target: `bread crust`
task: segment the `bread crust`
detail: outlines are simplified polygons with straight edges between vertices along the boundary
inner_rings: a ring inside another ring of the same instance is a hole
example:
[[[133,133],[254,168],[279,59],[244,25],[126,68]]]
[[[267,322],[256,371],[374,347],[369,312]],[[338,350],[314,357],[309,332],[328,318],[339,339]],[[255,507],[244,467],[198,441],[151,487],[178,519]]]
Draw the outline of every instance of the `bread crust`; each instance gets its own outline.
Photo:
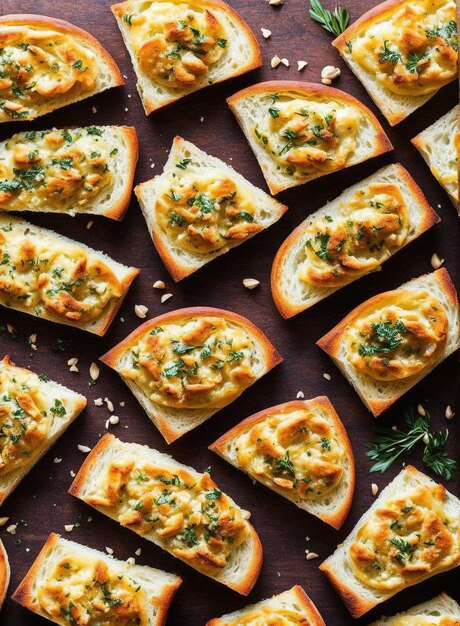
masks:
[[[7,553],[3,544],[0,539],[0,610],[5,599],[10,579],[10,569],[8,557]]]
[[[347,432],[334,407],[327,396],[318,396],[308,400],[294,400],[264,409],[250,416],[225,433],[214,442],[208,448],[242,471],[247,472],[233,463],[226,453],[227,445],[240,435],[253,426],[265,420],[268,416],[286,409],[307,409],[318,405],[326,410],[343,447],[348,461],[349,471],[347,478],[349,483],[345,497],[342,502],[338,503],[334,510],[317,516],[337,530],[341,528],[349,512],[352,502],[355,484],[355,466],[353,450]],[[268,488],[285,497],[285,491],[273,487]],[[258,479],[252,476],[248,474],[252,478]]]
[[[361,274],[353,278],[347,284],[340,287],[330,289],[329,293],[314,301],[310,305],[302,306],[288,299],[280,288],[283,262],[285,256],[302,236],[304,231],[314,214],[311,214],[291,232],[281,245],[274,259],[271,272],[271,289],[274,302],[282,317],[287,319],[305,310],[327,296],[368,274]],[[441,220],[441,219],[429,204],[422,191],[408,171],[401,164],[397,163],[393,165],[397,170],[398,174],[414,199],[416,204],[421,208],[422,216],[418,230],[412,234],[407,236],[402,246],[395,251],[392,256],[405,246],[411,242]],[[376,171],[374,177],[387,168]],[[341,196],[338,196],[335,200],[339,200]]]
[[[139,154],[138,139],[135,127],[128,126],[124,126],[119,128],[119,129],[123,136],[128,147],[128,151],[129,157],[126,171],[125,169],[126,181],[124,191],[118,202],[111,208],[111,210],[104,213],[105,216],[111,219],[120,221],[124,216],[128,208],[131,198],[136,167],[138,160]]]
[[[428,617],[434,615],[444,617],[460,618],[460,607],[456,601],[443,591],[442,593],[428,601],[425,601],[410,608],[409,610],[398,613],[389,617],[385,616],[368,626],[383,626],[385,625],[392,626],[396,619],[406,616],[419,616]]]
[[[361,113],[371,124],[376,134],[374,150],[366,159],[369,159],[394,149],[393,146],[375,115],[362,103],[348,93],[332,87],[320,84],[301,81],[289,81],[275,80],[262,82],[248,87],[237,92],[227,99],[227,103],[238,122],[243,130],[242,118],[237,109],[238,103],[249,96],[263,94],[270,92],[296,91],[305,96],[329,96],[334,99],[357,108]],[[265,178],[271,193],[275,195],[284,190],[304,183],[295,181],[291,184],[278,184],[273,179]],[[334,172],[350,166],[346,164],[342,167],[337,168]],[[246,135],[250,148],[254,149],[252,143]],[[324,174],[319,174],[316,178],[332,173],[328,172]],[[259,160],[255,151],[255,156]]]
[[[258,68],[262,66],[262,56],[259,44],[254,34],[245,21],[232,7],[222,0],[194,0],[193,6],[205,7],[211,9],[220,9],[229,15],[233,21],[237,24],[240,31],[244,32],[251,50],[251,59],[247,64],[240,67],[227,76],[214,80],[213,85],[241,75]],[[149,115],[155,111],[159,110],[192,93],[200,90],[208,86],[207,84],[201,85],[195,88],[184,89],[184,93],[177,96],[171,96],[169,99],[159,103],[139,91],[139,82],[141,78],[141,72],[138,71],[134,53],[128,39],[125,35],[122,20],[123,10],[126,4],[131,3],[131,0],[127,0],[127,2],[118,3],[111,6],[111,10],[116,19],[125,43],[127,49],[130,55],[136,75],[139,94],[146,114]]]

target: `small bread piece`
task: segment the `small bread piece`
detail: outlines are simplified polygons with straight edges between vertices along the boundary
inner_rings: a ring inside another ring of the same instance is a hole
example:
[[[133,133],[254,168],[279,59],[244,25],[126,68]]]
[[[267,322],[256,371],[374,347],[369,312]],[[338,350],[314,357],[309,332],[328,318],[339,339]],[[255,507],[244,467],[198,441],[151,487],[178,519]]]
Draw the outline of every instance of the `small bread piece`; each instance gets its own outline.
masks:
[[[84,128],[69,128],[21,132],[0,143],[0,211],[13,211],[52,212],[74,215],[78,213],[90,213],[118,220],[122,218],[129,204],[138,154],[138,143],[135,128],[125,126],[92,126]]]
[[[417,605],[408,610],[393,616],[386,616],[373,623],[369,626],[460,626],[460,605],[452,598],[445,593],[441,594],[430,600]]]
[[[209,307],[192,307],[173,311],[149,320],[140,326],[121,342],[100,358],[102,362],[118,372],[168,443],[172,442],[198,426],[218,411],[232,402],[247,388],[283,360],[265,335],[249,320],[233,312]]]
[[[128,0],[111,7],[131,58],[137,78],[137,88],[147,115],[201,88],[241,75],[262,65],[262,57],[256,38],[244,20],[227,4],[220,0]]]
[[[0,16],[0,37],[2,52],[0,63],[0,122],[30,120],[72,103],[82,100],[110,88],[124,84],[123,78],[114,60],[95,38],[87,32],[63,20],[39,15],[22,14]]]
[[[228,496],[218,489],[208,472],[202,474],[164,454],[143,445],[122,442],[110,434],[105,434],[86,458],[68,492],[117,522],[150,541],[203,574],[244,595],[248,594],[257,580],[262,563],[262,547],[257,533],[248,521],[249,513],[243,510]]]
[[[178,281],[194,272],[207,263],[244,242],[280,219],[288,208],[250,183],[224,162],[207,154],[191,143],[179,137],[175,137],[166,165],[162,174],[137,186],[135,191],[155,246],[172,277]]]
[[[182,581],[180,577],[149,566],[126,563],[97,550],[63,538],[52,532],[30,569],[12,596],[14,600],[37,615],[61,626],[93,623],[117,626],[164,626],[171,601]]]
[[[457,105],[410,141],[417,149],[429,167],[433,175],[445,190],[454,204],[458,209],[458,157],[457,148],[460,137],[460,132],[458,126],[458,122],[460,107]]]
[[[0,362],[0,431],[3,435],[0,439],[0,506],[24,477],[65,431],[85,407],[87,402],[85,397],[49,379],[43,374],[38,375],[27,369],[16,367],[6,355]]]
[[[316,516],[337,529],[341,527],[350,509],[355,485],[355,470],[353,452],[346,430],[329,399],[325,395],[304,401],[296,400],[268,408],[245,419],[209,446],[211,450],[248,475],[294,503],[300,508]]]
[[[300,585],[296,585],[290,589],[267,599],[239,610],[208,621],[206,626],[255,626],[261,624],[288,624],[293,626],[297,624],[304,626],[326,626],[316,607]]]
[[[456,5],[454,0],[387,0],[368,11],[332,42],[392,126],[400,122],[430,99],[439,89],[457,78],[457,44]]]
[[[0,541],[0,611],[2,606],[5,599],[10,579],[10,569],[8,557],[7,553],[1,540]]]
[[[423,275],[404,284],[397,289],[379,294],[367,300],[353,310],[337,325],[317,342],[318,346],[328,353],[347,379],[353,386],[364,403],[374,416],[378,416],[458,348],[460,344],[459,329],[459,307],[456,290],[446,269],[442,268],[432,273]]]
[[[400,249],[415,239],[437,222],[439,218],[429,205],[422,192],[405,168],[399,164],[391,164],[379,170],[369,177],[347,189],[339,196],[312,214],[297,227],[282,244],[274,259],[271,277],[272,296],[277,307],[283,317],[288,318],[310,307],[342,287],[371,272],[380,270],[383,263]]]
[[[4,213],[0,215],[0,305],[32,315],[39,318],[76,327],[101,336],[107,331],[139,269],[122,265],[101,252],[96,251],[83,244],[44,228],[36,226],[22,219]]]
[[[415,467],[409,465],[400,472],[380,494],[372,506],[360,519],[345,541],[339,545],[334,553],[319,566],[325,572],[353,616],[357,618],[402,590],[437,574],[452,569],[460,564],[459,528],[460,516],[460,500]]]
[[[394,149],[376,117],[366,106],[350,95],[340,90],[322,85],[297,81],[268,81],[241,90],[226,100],[241,127],[258,161],[270,191],[274,194],[387,152]]]

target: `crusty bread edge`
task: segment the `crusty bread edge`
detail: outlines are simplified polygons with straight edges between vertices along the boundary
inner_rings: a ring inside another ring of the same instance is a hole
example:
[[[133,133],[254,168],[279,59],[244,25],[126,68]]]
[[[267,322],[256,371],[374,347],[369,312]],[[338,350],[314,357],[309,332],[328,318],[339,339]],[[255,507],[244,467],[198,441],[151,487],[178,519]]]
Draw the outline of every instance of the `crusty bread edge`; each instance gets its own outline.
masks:
[[[120,126],[116,128],[123,136],[126,142],[128,156],[126,173],[126,180],[123,192],[118,202],[108,210],[101,214],[106,217],[118,221],[123,218],[129,205],[133,188],[133,184],[139,153],[138,139],[135,127],[131,126]]]
[[[246,418],[209,445],[208,449],[214,452],[238,469],[248,474],[252,479],[256,478],[232,462],[226,452],[227,444],[243,433],[250,427],[265,420],[268,416],[286,409],[307,409],[319,405],[326,410],[342,444],[349,464],[348,489],[344,499],[333,511],[319,515],[311,513],[337,530],[341,528],[349,512],[352,502],[355,485],[355,464],[352,446],[344,425],[331,402],[327,396],[318,396],[308,400],[298,400],[290,401],[264,409]],[[275,487],[262,486],[268,488],[297,505],[292,499],[287,498],[284,491]]]
[[[413,606],[407,610],[398,613],[391,616],[383,616],[379,619],[368,626],[382,626],[386,625],[391,626],[397,618],[408,616],[414,616],[418,615],[423,616],[429,616],[433,610],[442,611],[449,611],[449,616],[460,618],[460,607],[457,602],[446,593],[441,591],[441,593],[429,600]],[[444,605],[450,605],[447,607]]]
[[[0,539],[0,610],[5,599],[10,579],[10,567],[7,553],[5,547]]]

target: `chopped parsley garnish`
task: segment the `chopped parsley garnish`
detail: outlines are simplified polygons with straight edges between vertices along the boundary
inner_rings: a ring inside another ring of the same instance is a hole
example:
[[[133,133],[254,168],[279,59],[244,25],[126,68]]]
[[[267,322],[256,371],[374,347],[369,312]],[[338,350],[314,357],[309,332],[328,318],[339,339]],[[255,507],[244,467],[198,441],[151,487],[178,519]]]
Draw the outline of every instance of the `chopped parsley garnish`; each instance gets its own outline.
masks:
[[[182,170],[185,170],[189,163],[190,164],[192,160],[191,158],[185,158],[183,159],[177,163],[176,162],[176,167]]]
[[[279,117],[279,113],[280,111],[278,108],[274,107],[270,107],[268,110],[269,113],[271,117],[275,119]]]
[[[50,412],[55,416],[59,416],[61,417],[66,415],[66,410],[64,406],[60,400],[59,399],[55,399],[54,406],[50,408]]]
[[[218,499],[222,496],[222,492],[216,488],[215,488],[210,491],[206,492],[205,497],[206,499],[210,500],[214,500]]]
[[[272,457],[270,456],[266,457],[267,461],[271,466],[274,473],[280,473],[285,472],[292,477],[295,477],[294,467],[290,459],[289,451],[287,450],[283,458],[279,458]]]
[[[88,135],[98,136],[102,136],[103,134],[103,130],[99,128],[95,127],[89,127],[86,129]]]
[[[81,59],[77,59],[73,64],[73,67],[77,69],[81,69],[83,64],[83,63]]]
[[[457,25],[455,20],[449,20],[446,24],[430,29],[426,30],[426,35],[429,37],[437,37],[441,38],[451,47],[455,50],[459,49],[458,48],[457,35]]]
[[[388,320],[384,322],[373,323],[371,326],[371,332],[367,342],[360,345],[358,351],[361,356],[371,356],[389,353],[398,347],[403,342],[403,335],[408,331],[400,319],[395,323]]]
[[[193,526],[191,527],[186,527],[182,535],[181,536],[183,540],[189,548],[191,548],[198,544],[198,538]]]

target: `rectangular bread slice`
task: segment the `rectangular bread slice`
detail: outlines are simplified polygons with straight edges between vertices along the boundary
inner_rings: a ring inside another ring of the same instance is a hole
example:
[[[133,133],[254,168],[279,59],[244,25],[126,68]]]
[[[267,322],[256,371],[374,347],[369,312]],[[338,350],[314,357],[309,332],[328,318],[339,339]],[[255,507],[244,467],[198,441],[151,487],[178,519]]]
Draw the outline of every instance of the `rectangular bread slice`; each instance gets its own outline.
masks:
[[[35,614],[57,624],[81,624],[88,618],[96,624],[102,619],[104,624],[119,625],[121,619],[144,626],[164,626],[171,601],[182,581],[180,577],[149,566],[134,564],[119,560],[100,551],[63,538],[52,532],[28,572],[12,596],[14,600]]]
[[[442,593],[432,599],[417,605],[408,610],[393,616],[385,616],[370,625],[371,626],[404,626],[404,619],[418,617],[420,621],[417,622],[418,626],[457,626],[460,622],[460,605],[452,598],[445,593]],[[416,621],[411,621],[410,624],[414,625]]]
[[[262,547],[257,533],[247,520],[250,514],[242,509],[228,496],[218,489],[208,472],[201,474],[192,468],[178,462],[168,455],[139,444],[123,442],[107,433],[99,441],[85,460],[69,489],[70,493],[110,518],[155,544],[203,574],[244,595],[248,594],[257,580],[262,563]]]
[[[3,434],[0,450],[0,506],[24,477],[49,449],[54,442],[60,437],[86,406],[87,401],[85,397],[48,378],[42,374],[38,375],[27,369],[18,367],[6,355],[0,362],[0,429]]]

